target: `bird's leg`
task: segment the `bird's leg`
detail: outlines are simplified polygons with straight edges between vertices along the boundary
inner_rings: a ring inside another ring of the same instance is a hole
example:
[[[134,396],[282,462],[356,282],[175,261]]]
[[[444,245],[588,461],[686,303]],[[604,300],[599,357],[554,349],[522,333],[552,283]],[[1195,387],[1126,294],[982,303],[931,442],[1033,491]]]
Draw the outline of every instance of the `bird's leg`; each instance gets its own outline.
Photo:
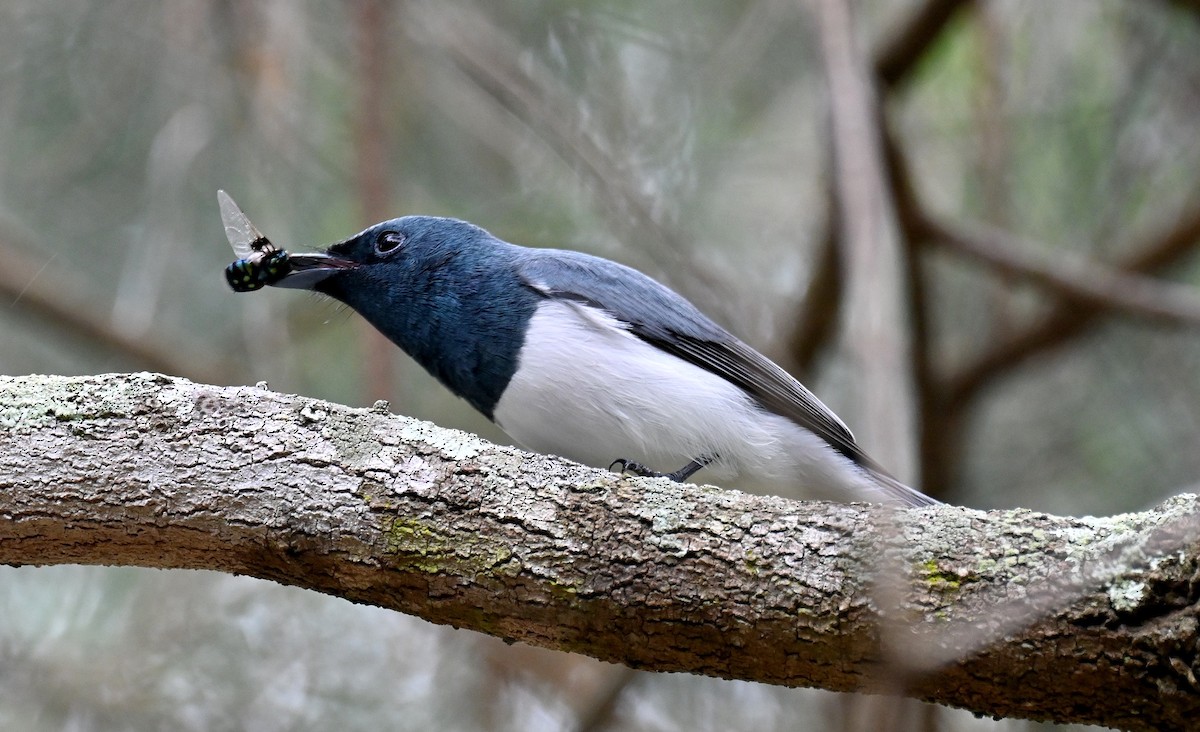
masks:
[[[643,477],[666,477],[675,482],[684,482],[698,471],[712,462],[713,456],[703,456],[699,458],[691,460],[688,464],[676,471],[668,473],[653,471],[639,463],[624,459],[615,460],[609,467],[610,471],[619,465],[621,473],[629,473]]]
[[[692,460],[680,469],[667,475],[672,480],[676,482],[684,482],[694,474],[711,462],[713,458],[709,456],[702,456],[701,458]]]

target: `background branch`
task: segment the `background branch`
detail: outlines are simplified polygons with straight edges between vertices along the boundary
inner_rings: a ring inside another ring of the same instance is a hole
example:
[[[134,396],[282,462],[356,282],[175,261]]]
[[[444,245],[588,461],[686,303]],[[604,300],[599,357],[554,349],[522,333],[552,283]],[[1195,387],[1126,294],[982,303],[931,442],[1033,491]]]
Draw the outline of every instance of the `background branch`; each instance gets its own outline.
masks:
[[[39,265],[7,243],[0,242],[0,299],[7,308],[34,316],[49,325],[84,341],[92,348],[99,347],[105,351],[120,356],[136,367],[181,374],[205,381],[226,381],[228,372],[210,359],[188,352],[179,346],[165,347],[158,341],[142,336],[131,336],[114,327],[109,320],[101,316],[82,281],[62,272],[63,262],[48,261]]]
[[[218,388],[150,374],[87,377],[4,377],[0,382],[0,560],[11,565],[71,563],[207,568],[268,578],[515,640],[583,653],[635,667],[863,692],[895,687],[898,672],[908,695],[989,714],[1100,723],[1132,729],[1180,728],[1200,712],[1195,685],[1199,499],[1182,495],[1153,512],[1107,519],[1059,518],[1020,510],[988,513],[950,507],[908,512],[750,496],[708,487],[629,479],[506,448],[410,419],[250,388]],[[871,589],[878,565],[905,568],[886,604]],[[879,632],[897,622],[910,626],[905,637]],[[882,658],[909,659],[900,670]]]
[[[883,86],[894,87],[906,79],[929,48],[940,36],[945,28],[963,6],[973,4],[972,0],[926,0],[914,12],[905,18],[896,31],[890,34],[886,42],[875,54],[875,74]]]
[[[1061,302],[1035,323],[1015,331],[948,377],[944,386],[948,404],[964,402],[993,380],[1033,356],[1060,345],[1083,332],[1108,310],[1094,303],[1084,304],[1077,302]],[[1149,235],[1122,248],[1127,254],[1112,266],[1118,272],[1137,274],[1150,274],[1161,271],[1194,253],[1200,242],[1200,205],[1183,214],[1174,225],[1162,232]]]
[[[942,495],[953,483],[968,434],[967,422],[972,405],[987,386],[1035,356],[1080,336],[1104,314],[1120,310],[1179,323],[1195,323],[1197,299],[1188,288],[1148,278],[1191,255],[1200,243],[1200,207],[1184,211],[1174,225],[1120,248],[1129,253],[1108,267],[1061,254],[1057,260],[1038,255],[1001,229],[976,227],[941,222],[928,213],[917,192],[906,157],[888,125],[881,124],[890,189],[894,192],[898,222],[910,244],[910,274],[917,331],[914,336],[917,356],[930,353],[927,310],[919,251],[924,244],[937,243],[987,263],[1001,275],[1018,275],[1033,280],[1058,294],[1047,313],[1026,325],[1006,328],[1002,337],[949,374],[938,374],[931,358],[919,359],[916,371],[918,391],[922,488],[932,495]]]
[[[957,253],[982,263],[1002,274],[1021,277],[1039,285],[1058,297],[1104,311],[1119,311],[1173,324],[1200,325],[1200,299],[1194,287],[1179,285],[1131,272],[1125,272],[1063,252],[1051,257],[1039,254],[1033,246],[998,228],[977,224],[943,222],[927,216],[920,223],[921,228],[931,240]]]

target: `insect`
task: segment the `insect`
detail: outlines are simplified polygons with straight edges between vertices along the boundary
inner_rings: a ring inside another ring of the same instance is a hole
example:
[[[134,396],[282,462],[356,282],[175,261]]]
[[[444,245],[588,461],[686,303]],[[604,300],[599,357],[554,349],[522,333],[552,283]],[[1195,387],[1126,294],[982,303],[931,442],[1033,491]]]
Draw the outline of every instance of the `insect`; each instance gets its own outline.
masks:
[[[278,248],[257,229],[230,196],[222,190],[217,190],[218,200],[226,236],[238,259],[225,268],[225,277],[230,287],[237,292],[254,291],[283,279],[292,269],[287,251]]]

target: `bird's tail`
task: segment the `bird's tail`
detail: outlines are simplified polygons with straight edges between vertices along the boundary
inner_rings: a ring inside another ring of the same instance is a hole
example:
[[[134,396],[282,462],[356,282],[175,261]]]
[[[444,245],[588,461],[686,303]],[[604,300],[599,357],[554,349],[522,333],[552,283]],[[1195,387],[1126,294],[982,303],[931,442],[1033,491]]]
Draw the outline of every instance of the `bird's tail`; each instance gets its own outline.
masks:
[[[870,478],[878,489],[881,498],[888,503],[914,507],[941,505],[941,502],[895,479],[880,469],[863,466],[864,471]]]

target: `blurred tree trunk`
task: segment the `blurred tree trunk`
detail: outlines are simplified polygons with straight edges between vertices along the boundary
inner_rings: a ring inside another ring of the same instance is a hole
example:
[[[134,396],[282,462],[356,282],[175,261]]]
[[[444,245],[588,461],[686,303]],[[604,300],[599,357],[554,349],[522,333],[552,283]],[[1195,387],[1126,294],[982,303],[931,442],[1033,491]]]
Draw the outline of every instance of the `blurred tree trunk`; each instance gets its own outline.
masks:
[[[858,429],[858,441],[892,472],[907,482],[919,484],[916,460],[916,435],[908,319],[903,294],[904,269],[892,198],[885,175],[877,100],[866,58],[858,51],[851,10],[847,0],[818,0],[815,14],[822,42],[830,110],[830,136],[834,153],[834,176],[845,285],[844,333],[858,399],[851,412],[840,410]]]
[[[486,443],[478,438],[373,409],[355,409],[255,388],[214,387],[150,373],[88,377],[0,376],[0,561],[12,565],[79,563],[215,569],[276,580],[482,632],[643,668],[839,690],[896,693],[991,715],[1101,724],[1139,730],[1187,728],[1200,713],[1197,655],[1200,498],[1180,495],[1155,511],[1106,519],[1061,518],[1020,510],[988,513],[953,507],[913,510],[793,501],[619,476]]]
[[[389,138],[390,77],[391,3],[381,0],[358,0],[354,5],[357,36],[356,81],[358,88],[358,104],[354,113],[355,183],[363,220],[369,224],[394,217],[388,212],[391,205]],[[358,327],[362,361],[361,372],[364,401],[395,398],[393,373],[395,349],[385,336],[367,323],[359,322]]]

